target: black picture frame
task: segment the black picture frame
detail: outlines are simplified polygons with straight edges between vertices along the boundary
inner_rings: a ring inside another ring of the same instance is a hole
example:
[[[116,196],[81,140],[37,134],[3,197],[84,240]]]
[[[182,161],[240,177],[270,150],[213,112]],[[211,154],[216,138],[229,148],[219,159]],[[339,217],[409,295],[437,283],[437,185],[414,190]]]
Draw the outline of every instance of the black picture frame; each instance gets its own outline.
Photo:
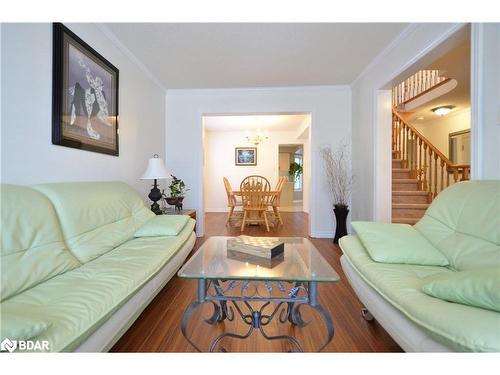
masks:
[[[112,64],[74,33],[61,23],[53,23],[53,51],[52,124],[52,144],[111,155],[119,156],[119,129],[118,118],[119,70]]]

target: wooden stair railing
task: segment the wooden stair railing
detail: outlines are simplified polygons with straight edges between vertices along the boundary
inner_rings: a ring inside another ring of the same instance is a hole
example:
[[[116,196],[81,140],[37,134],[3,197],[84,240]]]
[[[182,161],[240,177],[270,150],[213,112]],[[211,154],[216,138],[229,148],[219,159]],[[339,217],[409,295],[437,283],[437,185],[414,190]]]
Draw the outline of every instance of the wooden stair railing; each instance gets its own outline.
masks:
[[[437,195],[437,194],[453,183],[470,179],[470,165],[464,164],[454,164],[428,140],[421,134],[410,124],[405,121],[395,110],[393,110],[392,135],[392,147],[393,159],[402,159],[402,168],[408,168],[410,171],[410,177],[416,179],[418,183],[418,190],[428,192],[428,198],[429,204]]]
[[[420,70],[393,88],[392,93],[392,99],[393,107],[397,108],[405,103],[415,99],[424,93],[445,83],[451,79],[441,76],[439,70]]]

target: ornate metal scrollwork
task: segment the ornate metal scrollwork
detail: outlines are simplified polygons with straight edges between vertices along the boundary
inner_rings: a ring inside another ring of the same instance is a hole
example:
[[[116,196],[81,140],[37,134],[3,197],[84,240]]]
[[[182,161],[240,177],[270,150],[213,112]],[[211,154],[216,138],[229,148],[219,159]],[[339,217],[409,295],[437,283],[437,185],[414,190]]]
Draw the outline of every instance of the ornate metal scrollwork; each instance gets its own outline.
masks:
[[[244,280],[210,280],[207,289],[207,295],[214,298],[219,297],[225,297],[229,298],[232,296],[231,292],[239,290],[240,295],[250,299],[254,297],[263,298],[268,298],[273,297],[273,291],[281,293],[283,297],[287,296],[289,297],[296,296],[302,291],[304,296],[307,296],[307,289],[301,283],[293,282],[272,281]],[[287,288],[284,283],[292,284],[293,286]],[[259,288],[260,284],[264,286],[264,288]]]
[[[273,336],[266,333],[264,328],[277,318],[280,323],[289,322],[299,327],[305,327],[309,322],[303,320],[300,311],[301,306],[307,305],[320,314],[326,324],[327,332],[326,342],[320,347],[319,352],[332,340],[334,334],[333,323],[330,316],[326,312],[316,301],[316,283],[288,282],[264,280],[260,282],[256,280],[217,280],[213,279],[206,284],[204,280],[199,282],[198,300],[189,305],[183,317],[181,329],[183,334],[191,345],[197,350],[201,351],[187,335],[187,324],[192,313],[202,304],[206,302],[212,303],[214,310],[212,316],[204,321],[212,325],[225,320],[232,321],[237,317],[250,327],[245,334],[225,332],[216,337],[209,346],[209,351],[213,353],[218,347],[223,353],[227,351],[221,344],[222,340],[227,337],[238,339],[247,339],[257,328],[266,340],[287,340],[296,351],[303,351],[299,342],[293,337],[289,335],[281,335]],[[268,313],[264,311],[275,302],[274,307]],[[254,306],[253,302],[264,302],[258,307]]]

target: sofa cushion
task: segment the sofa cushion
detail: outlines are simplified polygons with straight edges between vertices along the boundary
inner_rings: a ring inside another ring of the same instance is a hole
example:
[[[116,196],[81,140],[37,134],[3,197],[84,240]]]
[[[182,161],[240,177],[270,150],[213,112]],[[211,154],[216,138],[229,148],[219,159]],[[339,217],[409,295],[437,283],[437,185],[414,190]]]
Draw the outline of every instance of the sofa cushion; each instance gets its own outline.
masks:
[[[436,277],[422,287],[423,292],[431,296],[448,301],[482,308],[500,312],[500,267],[487,267],[457,272]]]
[[[455,273],[446,267],[398,264],[377,263],[370,258],[357,236],[346,236],[340,239],[339,243],[348,261],[363,279],[391,304],[412,321],[426,330],[433,338],[456,351],[500,351],[500,314],[494,311],[452,303],[431,297],[422,292],[422,286],[428,283],[431,278]]]
[[[1,201],[1,236],[0,243],[1,263],[0,302],[37,284],[79,266],[80,262],[69,252],[64,242],[57,216],[53,206],[45,196],[37,191],[27,187],[11,185],[2,185],[0,189]]]
[[[185,215],[160,215],[154,217],[141,226],[134,234],[134,237],[167,236],[176,236],[184,227],[189,220],[189,216]]]
[[[454,269],[461,270],[483,267],[500,265],[500,181],[471,181],[454,184],[439,194],[427,210],[423,218],[415,225],[415,229],[419,232],[445,255]]]
[[[0,307],[3,315],[12,316],[22,310],[30,312],[32,316],[51,324],[45,332],[38,336],[36,340],[48,340],[51,351],[73,351],[100,326],[137,291],[160,271],[163,267],[178,251],[193,233],[194,219],[188,223],[177,237],[145,237],[131,240],[76,269],[51,279],[2,303]]]
[[[370,256],[374,260],[378,262],[389,263],[429,265],[445,266],[449,264],[447,259],[417,231],[411,226],[407,224],[392,224],[371,222],[355,221],[352,225]]]
[[[7,338],[11,340],[28,340],[36,337],[47,330],[50,324],[35,317],[24,315],[28,312],[24,311],[17,311],[16,314],[8,314],[10,315],[2,314],[0,321],[0,342]]]
[[[146,207],[138,194],[130,187],[124,183],[118,182],[74,182],[70,183],[62,183],[38,185],[34,187],[48,197],[53,204],[60,219],[64,238],[70,250],[83,264],[107,252],[133,238],[135,231],[155,215]]]

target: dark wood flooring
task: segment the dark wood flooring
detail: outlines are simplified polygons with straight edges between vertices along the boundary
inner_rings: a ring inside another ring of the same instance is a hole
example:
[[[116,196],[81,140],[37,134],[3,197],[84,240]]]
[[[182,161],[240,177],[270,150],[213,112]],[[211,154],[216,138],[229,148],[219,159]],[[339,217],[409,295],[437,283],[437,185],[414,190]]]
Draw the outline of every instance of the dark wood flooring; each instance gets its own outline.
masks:
[[[337,283],[319,283],[319,303],[331,314],[335,328],[335,336],[322,352],[401,352],[400,348],[376,321],[366,322],[360,315],[361,304],[348,282],[340,265],[341,250],[328,239],[311,239],[316,247],[342,278]],[[175,275],[110,351],[115,352],[191,352],[195,351],[182,335],[180,327],[182,316],[187,306],[196,298],[197,281],[181,279]],[[212,309],[210,304],[205,304],[191,317],[189,331],[193,340],[204,350],[208,350],[208,343],[225,330],[244,334],[249,327],[239,321],[218,323],[214,326],[204,323],[201,317],[210,317]],[[298,339],[305,351],[315,351],[323,340],[324,324],[314,312],[306,307],[303,310],[303,318],[312,320],[310,324],[302,329],[275,322],[266,327],[266,334],[292,334]],[[233,352],[280,352],[292,349],[289,343],[284,340],[266,341],[257,330],[246,340],[226,338],[222,343],[227,350]],[[243,234],[259,236],[307,236],[308,220],[307,213],[282,213],[284,225],[266,232],[265,228],[256,226],[247,227]],[[207,213],[206,218],[206,232],[204,237],[197,239],[193,252],[210,236],[221,235],[231,236],[241,234],[239,228],[225,226],[225,213]]]

